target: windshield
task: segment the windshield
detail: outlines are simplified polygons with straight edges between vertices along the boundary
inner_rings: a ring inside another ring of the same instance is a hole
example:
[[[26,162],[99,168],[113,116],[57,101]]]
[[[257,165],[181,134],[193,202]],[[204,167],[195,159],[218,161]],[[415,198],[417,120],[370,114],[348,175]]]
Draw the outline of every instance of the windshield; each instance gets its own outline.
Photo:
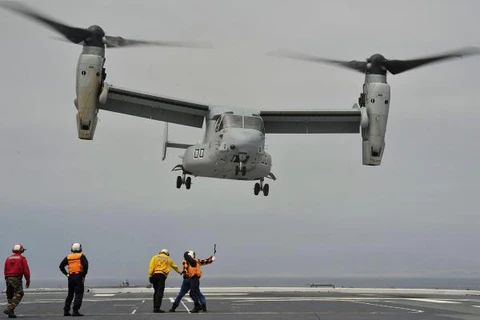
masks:
[[[216,132],[226,128],[239,128],[252,129],[257,130],[264,133],[264,129],[263,120],[259,117],[245,116],[229,114],[225,114],[219,121],[220,121],[217,125]]]
[[[244,116],[244,128],[249,129],[254,129],[262,132],[263,133],[264,131],[263,122],[261,118],[257,117]]]
[[[219,130],[221,130],[225,128],[242,128],[242,116],[236,115],[225,115],[222,120],[222,122],[220,125]]]

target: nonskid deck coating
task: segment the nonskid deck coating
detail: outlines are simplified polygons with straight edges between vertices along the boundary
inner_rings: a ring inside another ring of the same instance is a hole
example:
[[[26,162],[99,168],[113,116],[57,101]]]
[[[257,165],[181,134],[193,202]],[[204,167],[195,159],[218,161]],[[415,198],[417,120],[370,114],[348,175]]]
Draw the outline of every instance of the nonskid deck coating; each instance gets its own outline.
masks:
[[[84,318],[101,319],[158,319],[158,317],[173,319],[189,319],[193,317],[201,317],[205,319],[347,319],[429,319],[460,319],[467,320],[480,319],[480,291],[464,290],[400,289],[334,288],[202,288],[207,300],[208,313],[191,314],[187,311],[194,306],[190,298],[185,297],[175,313],[152,314],[152,288],[127,288],[91,288],[85,294],[81,312],[85,314]],[[15,313],[21,318],[29,318],[52,319],[63,316],[62,308],[66,294],[65,290],[51,289],[33,289],[26,291],[25,297]],[[167,288],[162,305],[163,310],[169,310],[179,288]],[[5,294],[1,296],[0,302],[3,307],[6,303]]]

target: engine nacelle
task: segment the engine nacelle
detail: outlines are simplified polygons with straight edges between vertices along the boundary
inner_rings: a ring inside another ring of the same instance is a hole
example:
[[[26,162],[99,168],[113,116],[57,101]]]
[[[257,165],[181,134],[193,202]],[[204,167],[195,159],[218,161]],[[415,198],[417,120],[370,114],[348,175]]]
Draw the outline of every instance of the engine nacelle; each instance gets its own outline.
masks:
[[[390,97],[390,86],[386,83],[370,83],[364,85],[365,101],[365,107],[368,117],[368,126],[364,127],[362,125],[362,137],[363,141],[362,146],[363,160],[362,158],[363,165],[377,166],[380,165],[385,147],[385,136],[389,111]]]
[[[98,104],[99,94],[103,79],[103,69],[104,59],[102,51],[85,53],[85,50],[79,57],[77,68],[77,93],[76,106],[78,110],[77,117],[77,123],[78,137],[81,139],[92,140],[93,138],[97,122]],[[96,50],[93,47],[91,51]]]

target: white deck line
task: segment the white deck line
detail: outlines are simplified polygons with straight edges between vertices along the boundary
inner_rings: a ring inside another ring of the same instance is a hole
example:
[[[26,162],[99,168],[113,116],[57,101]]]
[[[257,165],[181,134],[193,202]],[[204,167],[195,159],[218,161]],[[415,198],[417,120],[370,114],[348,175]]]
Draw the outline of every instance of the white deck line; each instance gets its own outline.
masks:
[[[436,299],[418,298],[408,298],[407,300],[425,302],[437,303],[442,304],[459,304],[462,302],[456,301],[440,300]]]

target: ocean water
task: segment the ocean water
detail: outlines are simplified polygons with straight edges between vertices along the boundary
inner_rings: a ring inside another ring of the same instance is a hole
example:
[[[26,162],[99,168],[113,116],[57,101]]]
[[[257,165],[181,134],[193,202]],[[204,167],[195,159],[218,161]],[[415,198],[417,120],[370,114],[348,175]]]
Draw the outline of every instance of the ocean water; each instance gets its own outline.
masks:
[[[381,277],[320,277],[316,278],[312,277],[232,277],[203,277],[200,284],[204,287],[309,287],[311,283],[339,287],[368,288],[417,288],[440,289],[459,289],[480,290],[480,277]],[[87,277],[86,282],[86,286],[91,287],[114,286],[121,286],[123,282],[127,280],[130,286],[148,286],[148,279],[97,279]],[[32,288],[65,288],[67,283],[65,278],[58,279],[32,279]],[[167,287],[180,287],[182,279],[175,274],[167,279]]]

